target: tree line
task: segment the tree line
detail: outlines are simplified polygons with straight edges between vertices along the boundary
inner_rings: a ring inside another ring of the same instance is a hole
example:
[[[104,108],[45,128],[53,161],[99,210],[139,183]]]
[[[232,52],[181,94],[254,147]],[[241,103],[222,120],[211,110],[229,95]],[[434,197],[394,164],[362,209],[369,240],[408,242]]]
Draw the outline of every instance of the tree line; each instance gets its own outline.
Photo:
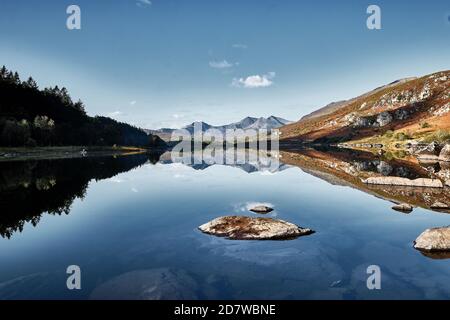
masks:
[[[141,129],[125,123],[119,122],[111,118],[100,116],[91,117],[86,114],[85,105],[81,100],[74,102],[65,87],[60,88],[56,86],[40,90],[35,80],[31,76],[25,81],[21,80],[18,73],[8,70],[4,65],[0,70],[0,146],[9,146],[13,147],[22,146],[32,147],[37,146],[63,146],[67,145],[110,146],[163,147],[165,143],[158,137],[147,133]]]

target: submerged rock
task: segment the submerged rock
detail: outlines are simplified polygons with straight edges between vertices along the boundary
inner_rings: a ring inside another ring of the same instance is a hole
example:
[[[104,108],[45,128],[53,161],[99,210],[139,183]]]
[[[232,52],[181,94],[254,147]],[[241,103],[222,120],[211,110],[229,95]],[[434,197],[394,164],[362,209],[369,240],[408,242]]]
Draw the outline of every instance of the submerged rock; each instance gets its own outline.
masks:
[[[442,149],[439,155],[439,160],[442,161],[450,161],[450,144],[446,144]]]
[[[258,205],[250,209],[249,210],[253,212],[263,214],[268,213],[274,210],[273,209],[273,208],[266,206],[262,205]]]
[[[157,268],[159,269],[138,270],[125,273],[111,279],[95,288],[91,294],[90,299],[97,300],[187,300],[198,299],[196,292],[198,286],[196,281],[183,270],[174,270],[167,268]]]
[[[442,188],[443,186],[442,182],[438,179],[420,178],[412,180],[407,178],[395,177],[388,176],[386,177],[370,177],[361,181],[367,184],[383,185],[402,186],[419,187]]]
[[[439,260],[450,259],[450,251],[436,251],[432,252],[426,251],[420,251],[422,255],[432,259]]]
[[[409,213],[413,211],[413,207],[409,204],[405,203],[401,203],[393,206],[392,209],[397,211],[405,213]]]
[[[203,232],[209,234],[236,240],[274,240],[289,239],[314,233],[314,231],[310,229],[300,227],[294,224],[284,221],[270,218],[237,216],[223,216],[225,217],[220,217],[200,226],[199,229]]]
[[[445,227],[435,228],[425,230],[414,242],[414,248],[423,251],[432,252],[439,251],[450,252],[450,226]]]

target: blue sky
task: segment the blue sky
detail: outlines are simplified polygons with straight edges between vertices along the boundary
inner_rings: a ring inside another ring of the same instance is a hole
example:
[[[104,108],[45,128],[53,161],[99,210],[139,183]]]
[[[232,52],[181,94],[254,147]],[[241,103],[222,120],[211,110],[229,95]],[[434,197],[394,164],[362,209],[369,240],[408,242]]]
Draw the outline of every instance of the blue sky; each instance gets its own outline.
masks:
[[[108,115],[118,120],[148,128],[179,127],[195,120],[202,120],[216,125],[236,121],[246,116],[264,116],[275,115],[294,120],[330,102],[350,98],[396,79],[450,69],[450,1],[358,1],[208,0],[203,1],[169,0],[86,0],[24,1],[2,0],[0,4],[0,63],[24,76],[32,75],[42,87],[53,85],[66,86],[74,98],[82,98],[90,115]],[[82,29],[69,31],[66,27],[66,7],[71,4],[80,5],[82,15]],[[370,30],[366,28],[367,8],[371,3],[380,6],[382,15],[382,30]]]

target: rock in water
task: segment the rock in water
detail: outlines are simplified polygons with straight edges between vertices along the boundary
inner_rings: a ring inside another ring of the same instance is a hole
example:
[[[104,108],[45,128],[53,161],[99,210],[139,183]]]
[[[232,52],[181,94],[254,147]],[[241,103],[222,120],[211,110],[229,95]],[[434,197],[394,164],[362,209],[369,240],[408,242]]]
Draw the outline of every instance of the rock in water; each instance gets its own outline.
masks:
[[[294,224],[281,220],[259,217],[233,216],[223,216],[225,217],[220,217],[200,226],[199,229],[205,233],[235,240],[276,240],[289,239],[314,233],[314,231],[310,229],[300,227]]]
[[[448,227],[434,228],[425,230],[414,242],[414,248],[423,251],[431,252],[440,251],[450,251],[450,226],[446,226]]]
[[[446,144],[442,149],[439,155],[439,160],[442,161],[450,161],[450,144]]]
[[[420,178],[412,180],[407,178],[396,177],[388,176],[384,176],[382,177],[370,177],[361,181],[367,184],[384,185],[401,186],[422,187],[439,188],[443,188],[443,184],[441,180],[438,179]]]
[[[392,207],[392,209],[397,211],[405,213],[409,213],[413,211],[413,207],[410,205],[406,203],[400,203],[402,204],[397,204]]]
[[[422,255],[432,259],[439,260],[450,259],[450,251],[431,251],[433,252],[425,251],[420,251]]]
[[[445,210],[450,208],[447,204],[440,202],[434,202],[431,206],[432,209],[440,209]]]
[[[264,214],[268,213],[274,210],[273,209],[273,208],[267,206],[261,205],[257,206],[256,206],[250,209],[250,211],[257,213]]]

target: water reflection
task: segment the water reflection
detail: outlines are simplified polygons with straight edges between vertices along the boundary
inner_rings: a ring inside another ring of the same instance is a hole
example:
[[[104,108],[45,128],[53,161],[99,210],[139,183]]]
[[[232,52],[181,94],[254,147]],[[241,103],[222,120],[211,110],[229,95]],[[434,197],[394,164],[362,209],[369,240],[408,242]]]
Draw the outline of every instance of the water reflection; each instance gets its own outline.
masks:
[[[445,208],[439,209],[433,208],[434,204],[438,202],[446,204],[450,203],[450,195],[447,188],[410,187],[383,185],[370,185],[363,182],[367,177],[388,176],[406,178],[410,179],[423,178],[440,179],[448,168],[446,163],[420,163],[412,159],[389,159],[382,155],[375,155],[369,152],[344,149],[330,149],[326,150],[304,149],[302,150],[281,152],[281,158],[283,162],[300,168],[306,172],[333,184],[349,186],[389,201],[396,203],[407,203],[415,207],[420,207],[430,210],[444,212],[450,212],[450,210]]]
[[[0,220],[0,236],[9,238],[16,232],[22,232],[25,223],[30,223],[35,227],[44,213],[55,215],[69,214],[71,206],[75,199],[85,197],[88,185],[91,180],[96,181],[113,177],[119,173],[128,171],[147,162],[154,162],[159,159],[159,155],[153,155],[140,154],[127,156],[63,159],[55,160],[0,162]]]
[[[448,214],[430,214],[430,205],[435,201],[448,202],[448,188],[412,188],[366,185],[361,180],[370,176],[443,177],[448,168],[445,163],[419,163],[407,157],[401,159],[359,151],[300,148],[296,150],[283,150],[276,156],[280,167],[270,172],[263,154],[260,163],[252,163],[250,168],[236,163],[218,165],[204,162],[198,166],[175,161],[167,153],[162,155],[140,155],[62,160],[0,163],[0,231],[4,239],[0,239],[0,298],[10,299],[37,298],[95,298],[264,299],[300,299],[330,298],[334,299],[415,298],[441,299],[450,297],[448,254],[422,254],[413,248],[413,240],[426,228],[448,225]],[[203,234],[197,230],[198,226],[221,215],[255,215],[247,210],[252,201],[263,203],[275,208],[271,216],[315,229],[318,234],[296,241],[232,241]],[[67,291],[65,284],[68,264],[79,264],[83,271],[83,290],[79,292]],[[375,292],[366,289],[366,267],[371,264],[379,264],[383,271],[383,290]],[[410,202],[417,208],[409,217],[390,210],[390,202]],[[46,214],[67,214],[72,209],[71,216],[45,219]],[[19,235],[25,224],[39,223],[39,229],[27,228]],[[121,172],[117,177],[96,184],[91,181],[112,178]],[[84,202],[74,200],[85,196]]]
[[[282,171],[290,168],[290,166],[281,162],[280,161],[280,151],[272,151],[270,152],[246,148],[232,148],[227,152],[222,152],[211,155],[211,152],[206,149],[198,150],[191,152],[180,152],[182,153],[168,152],[164,153],[159,159],[160,163],[168,164],[173,163],[179,163],[191,167],[196,170],[203,170],[214,165],[224,165],[239,168],[247,173],[260,172],[268,172],[273,173]]]
[[[9,238],[17,231],[22,232],[25,223],[30,223],[34,226],[38,223],[43,213],[55,215],[68,214],[74,199],[85,197],[89,181],[107,179],[147,163],[156,163],[165,164],[180,163],[191,167],[196,170],[203,170],[217,163],[204,161],[201,155],[190,153],[175,157],[169,152],[161,154],[141,154],[124,156],[31,161],[0,162],[0,236]],[[394,176],[412,179],[421,178],[439,178],[441,173],[449,171],[449,164],[436,162],[430,163],[420,163],[409,160],[397,159],[388,159],[383,155],[377,155],[367,152],[343,149],[309,149],[301,148],[293,151],[282,151],[278,153],[264,154],[254,150],[245,149],[237,150],[238,156],[232,162],[223,160],[223,165],[240,168],[248,173],[259,172],[275,173],[294,167],[299,167],[305,172],[335,185],[349,186],[395,203],[408,203],[415,207],[421,207],[429,210],[449,212],[449,210],[432,208],[435,202],[450,203],[450,196],[447,188],[422,188],[376,185],[367,185],[361,181],[370,176]]]

